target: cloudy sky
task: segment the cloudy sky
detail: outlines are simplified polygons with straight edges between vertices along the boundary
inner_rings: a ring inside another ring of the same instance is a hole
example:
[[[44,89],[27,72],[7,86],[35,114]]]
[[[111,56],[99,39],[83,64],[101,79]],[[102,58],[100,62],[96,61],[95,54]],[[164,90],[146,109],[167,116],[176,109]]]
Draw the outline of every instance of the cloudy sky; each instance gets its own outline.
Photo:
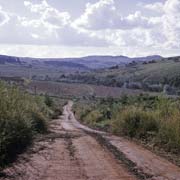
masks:
[[[0,0],[0,54],[4,54],[20,56],[45,57],[75,57],[89,55],[116,55],[141,56],[155,54],[159,54],[163,56],[171,56],[180,55],[180,0],[70,0],[72,1],[64,0]]]

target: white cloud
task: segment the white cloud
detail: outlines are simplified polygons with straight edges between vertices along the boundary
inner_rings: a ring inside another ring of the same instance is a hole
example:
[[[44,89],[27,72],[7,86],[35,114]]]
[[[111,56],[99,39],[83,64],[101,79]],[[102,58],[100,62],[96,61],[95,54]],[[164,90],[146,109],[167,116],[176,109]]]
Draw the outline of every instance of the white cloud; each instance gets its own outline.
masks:
[[[95,55],[95,54],[99,55],[104,54],[104,55],[115,54],[119,54],[119,48],[109,47],[98,47],[90,46],[86,47],[78,46],[73,47],[73,48],[69,46],[62,46],[56,45],[58,46],[38,45],[23,45],[25,44],[20,45],[16,44],[12,45],[7,44],[5,45],[1,45],[0,43],[0,54],[4,54],[16,56],[35,57],[44,57],[48,58],[48,57],[52,58],[52,57],[56,58],[63,57],[75,57],[91,55]]]
[[[87,28],[101,29],[106,28],[107,24],[112,26],[114,22],[111,22],[111,17],[114,16],[115,7],[114,6],[114,1],[112,0],[100,0],[100,1],[94,4],[88,3],[86,4],[86,8],[84,14],[81,15],[74,23],[75,26],[79,26]]]
[[[65,25],[69,24],[71,18],[69,13],[67,12],[61,12],[49,5],[46,0],[44,0],[39,4],[34,4],[29,1],[24,1],[24,5],[33,13],[41,14],[40,15],[40,20],[55,26],[56,28],[61,27]]]
[[[167,0],[163,8],[164,12],[164,14],[163,19],[162,17],[163,23],[164,33],[168,40],[166,44],[168,48],[169,47],[179,47],[180,49],[180,1],[178,0]]]
[[[35,1],[36,3],[27,0],[23,2],[26,9],[26,13],[20,15],[19,13],[13,14],[6,11],[0,7],[0,40],[1,44],[4,43],[44,45],[51,45],[67,46],[75,48],[77,46],[82,46],[83,52],[86,46],[88,49],[92,47],[94,54],[98,54],[109,53],[129,55],[131,56],[151,53],[166,54],[171,52],[176,54],[179,47],[180,49],[180,0],[167,0],[163,3],[159,2],[148,4],[142,4],[136,9],[129,14],[124,15],[121,11],[119,6],[116,6],[117,2],[120,3],[119,0],[99,0],[95,3],[87,3],[83,13],[74,20],[70,13],[64,10],[60,10],[50,5],[47,0]],[[38,52],[33,47],[31,52]],[[42,51],[42,55],[46,55],[48,54]],[[53,54],[56,51],[52,50]]]
[[[85,31],[81,32],[71,26],[71,21],[70,16],[68,12],[62,12],[56,9],[51,6],[45,0],[38,4],[35,4],[29,1],[24,2],[25,7],[31,12],[33,16],[20,16],[17,14],[12,14],[8,20],[5,24],[3,19],[3,25],[0,29],[0,42],[3,43],[36,44],[45,45],[47,44],[52,45],[54,44],[74,46],[78,45],[87,46],[103,46],[107,45],[106,40],[93,36],[89,32]],[[1,17],[0,22],[1,24]],[[1,8],[0,11],[1,13]]]
[[[37,45],[23,45],[25,44],[19,45],[15,45],[17,44],[11,45],[7,44],[5,45],[1,45],[0,43],[0,54],[12,55],[16,56],[35,57],[44,57],[48,58],[48,57],[52,58],[52,57],[56,58],[61,57],[77,57],[91,55],[121,55],[126,55],[131,57],[144,56],[155,54],[159,54],[165,56],[172,56],[176,54],[179,54],[179,48],[176,48],[172,50],[170,49],[154,48],[144,47],[140,47],[134,46],[132,52],[132,47],[127,46],[125,47],[117,47],[113,46],[109,47],[88,47],[76,46],[72,48],[73,47],[65,46],[51,46],[45,45],[41,46]]]
[[[39,35],[32,33],[31,36],[35,39],[39,39]]]
[[[2,26],[8,22],[9,20],[9,16],[7,12],[3,11],[1,5],[0,8],[0,26]]]
[[[163,12],[163,8],[164,4],[161,2],[156,2],[156,3],[141,5],[143,4],[139,5],[151,11],[156,11],[154,12],[162,13]]]
[[[127,30],[110,30],[102,31],[104,30],[98,31],[96,31],[95,35],[104,39],[105,39],[114,46],[117,47],[127,49],[127,47],[128,47],[134,50],[135,47],[140,49],[147,48],[148,46],[149,50],[153,48],[158,48],[162,47],[162,46],[166,40],[165,36],[153,29],[149,29],[135,28],[137,29]]]
[[[179,15],[180,11],[180,1],[178,0],[166,0],[166,1],[163,8],[166,13],[172,13],[170,14],[174,13],[172,14],[178,13]]]
[[[153,12],[157,12],[161,13],[157,16],[155,17],[150,17],[150,20],[157,24],[158,25],[154,27],[154,29],[156,32],[157,33],[156,38],[159,38],[158,34],[162,34],[160,35],[163,36],[164,42],[162,43],[162,47],[167,48],[173,49],[174,48],[180,48],[180,5],[180,0],[166,0],[164,3],[158,2],[150,4],[141,4],[141,6]]]
[[[86,6],[85,12],[72,24],[77,28],[87,30],[96,36],[105,39],[109,42],[115,46],[124,47],[128,46],[133,48],[135,46],[141,48],[145,47],[154,48],[167,48],[172,50],[180,47],[180,0],[168,0],[164,3],[156,2],[157,3],[148,4],[141,6],[145,9],[149,9],[153,15],[145,15],[144,12],[137,11],[124,17],[120,14],[118,9],[117,9],[113,0],[100,0],[96,3],[92,4],[88,3]],[[153,14],[153,12],[160,12],[157,14]]]
[[[118,9],[116,8],[114,0],[100,0],[96,3],[92,4],[88,3],[86,6],[85,12],[77,19],[74,21],[73,25],[78,28],[84,28],[92,30],[109,29],[129,29],[141,27],[145,28],[149,28],[154,25],[152,21],[149,21],[149,18],[145,17],[140,11],[136,11],[136,12],[127,16],[125,16],[121,15]]]

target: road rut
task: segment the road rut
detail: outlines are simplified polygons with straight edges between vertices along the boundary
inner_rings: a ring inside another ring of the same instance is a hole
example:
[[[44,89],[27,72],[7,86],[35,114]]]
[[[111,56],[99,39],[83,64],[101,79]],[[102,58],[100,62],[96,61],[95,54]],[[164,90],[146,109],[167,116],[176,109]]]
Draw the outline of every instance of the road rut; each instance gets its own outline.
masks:
[[[71,111],[71,102],[64,108],[63,116],[60,117],[60,119],[52,121],[50,125],[50,133],[47,135],[42,137],[35,141],[34,145],[25,153],[19,157],[17,161],[10,167],[5,169],[2,173],[3,177],[0,178],[2,180],[70,180],[135,180],[137,179],[124,165],[117,161],[111,153],[107,149],[102,147],[96,140],[95,138],[91,136],[83,130],[81,125],[75,121],[73,114]],[[90,130],[88,127],[86,130]]]
[[[71,112],[72,102],[69,102],[64,108],[63,114],[59,119],[51,121],[50,128],[50,133],[37,139],[32,147],[27,152],[20,156],[16,162],[10,167],[5,169],[1,174],[0,180],[135,180],[139,179],[152,180],[180,180],[180,168],[168,161],[156,155],[150,151],[122,137],[115,136],[99,131],[91,129],[81,124],[76,120],[72,111]]]

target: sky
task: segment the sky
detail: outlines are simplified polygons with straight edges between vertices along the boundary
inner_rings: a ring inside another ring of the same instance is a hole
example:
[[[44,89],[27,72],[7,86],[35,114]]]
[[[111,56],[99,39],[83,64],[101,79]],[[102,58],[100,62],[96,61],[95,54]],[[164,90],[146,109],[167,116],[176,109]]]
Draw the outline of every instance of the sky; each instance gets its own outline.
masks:
[[[166,57],[180,55],[180,0],[70,0],[72,1],[64,0],[0,0],[0,54],[9,55],[31,57],[76,57],[92,55],[123,55],[132,57],[139,56],[145,56],[157,54]]]

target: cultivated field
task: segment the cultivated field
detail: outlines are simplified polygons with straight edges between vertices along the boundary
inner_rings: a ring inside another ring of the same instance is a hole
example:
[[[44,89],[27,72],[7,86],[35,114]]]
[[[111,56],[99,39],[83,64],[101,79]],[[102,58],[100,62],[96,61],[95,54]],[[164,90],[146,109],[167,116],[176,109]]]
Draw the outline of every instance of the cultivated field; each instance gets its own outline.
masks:
[[[65,83],[42,81],[32,81],[28,86],[29,90],[30,88],[31,93],[43,94],[47,94],[46,93],[51,96],[64,97],[77,97],[75,98],[84,97],[114,97],[116,98],[126,94],[128,95],[139,94],[144,92],[140,90],[132,90],[115,87],[110,87],[99,85],[101,86],[85,84],[71,83]]]

